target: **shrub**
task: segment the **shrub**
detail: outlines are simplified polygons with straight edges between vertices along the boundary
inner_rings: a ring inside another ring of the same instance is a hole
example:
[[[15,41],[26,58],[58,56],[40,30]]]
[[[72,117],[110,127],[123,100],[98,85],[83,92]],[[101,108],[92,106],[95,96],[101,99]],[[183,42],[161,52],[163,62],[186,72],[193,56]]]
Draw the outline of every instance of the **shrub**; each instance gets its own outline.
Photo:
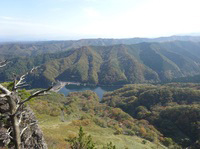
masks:
[[[111,143],[113,142],[108,143],[106,146],[105,146],[101,149],[116,149],[116,146]]]
[[[136,135],[134,134],[136,133],[131,130],[127,130],[123,133],[126,135],[130,135],[131,136]]]
[[[95,145],[92,140],[92,137],[90,135],[88,136],[83,132],[83,128],[81,127],[80,126],[78,137],[70,138],[65,141],[68,141],[70,144],[70,148],[73,149],[95,149]]]
[[[116,135],[122,134],[123,133],[123,129],[118,126],[115,126],[116,131],[113,133]]]
[[[148,141],[144,140],[143,139],[142,144],[146,144],[147,142]]]
[[[86,126],[91,124],[91,120],[89,119],[84,119],[82,120],[74,120],[72,121],[72,125],[77,126]]]
[[[164,145],[168,147],[173,144],[173,140],[170,138],[165,138],[163,142]]]
[[[95,124],[101,127],[106,128],[107,126],[106,122],[105,121],[105,120],[98,118],[94,118],[94,120],[92,120],[96,123]]]

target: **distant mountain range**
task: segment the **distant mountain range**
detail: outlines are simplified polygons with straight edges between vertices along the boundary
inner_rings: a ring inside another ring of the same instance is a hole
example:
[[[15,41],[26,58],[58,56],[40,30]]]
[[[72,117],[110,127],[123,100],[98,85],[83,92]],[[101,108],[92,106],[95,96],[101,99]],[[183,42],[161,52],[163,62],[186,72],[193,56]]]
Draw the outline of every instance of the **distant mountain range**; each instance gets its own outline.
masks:
[[[40,66],[34,74],[29,76],[29,80],[31,81],[33,86],[41,87],[49,85],[57,80],[68,81],[73,81],[85,83],[107,85],[137,83],[153,83],[169,81],[175,78],[177,78],[198,75],[200,74],[200,44],[199,42],[183,41],[161,42],[143,42],[136,44],[119,44],[109,45],[110,44],[111,39],[98,39],[94,40],[88,40],[72,41],[39,42],[34,43],[21,43],[10,45],[12,44],[4,44],[0,46],[1,52],[5,54],[4,56],[13,55],[29,56],[27,57],[16,57],[11,59],[12,62],[4,70],[0,69],[0,80],[6,81],[11,79],[14,71],[17,74],[22,74],[29,70],[34,66]],[[86,42],[88,45],[96,43],[97,46],[80,46],[82,45],[86,45]],[[192,39],[192,37],[184,37],[183,39]],[[123,41],[113,39],[113,43],[115,41]],[[103,43],[108,45],[109,46],[102,46]],[[199,37],[195,37],[197,41]],[[163,41],[164,39],[160,39],[158,40]],[[75,47],[70,49],[69,47]],[[29,55],[33,55],[30,58]],[[75,48],[76,46],[80,48]],[[7,48],[7,50],[2,50]],[[127,40],[123,39],[128,42]]]
[[[35,42],[37,41],[31,42],[4,42],[0,43],[0,50],[1,56],[8,57],[15,55],[13,56],[34,56],[40,54],[47,53],[51,53],[55,52],[64,51],[74,48],[79,48],[83,46],[108,46],[122,44],[128,45],[140,43],[145,42],[166,42],[179,41],[183,41],[200,42],[200,36],[172,36],[170,37],[150,38],[137,38],[117,39],[101,39],[103,38],[95,39],[88,39],[76,40],[56,41],[41,41]]]

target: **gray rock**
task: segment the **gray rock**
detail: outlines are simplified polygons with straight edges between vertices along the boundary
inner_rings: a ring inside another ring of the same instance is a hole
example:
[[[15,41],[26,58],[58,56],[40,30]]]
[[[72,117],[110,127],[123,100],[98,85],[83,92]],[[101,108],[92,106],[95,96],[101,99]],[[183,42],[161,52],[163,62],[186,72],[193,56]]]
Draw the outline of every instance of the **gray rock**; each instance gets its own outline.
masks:
[[[25,128],[26,128],[23,133],[21,137],[22,145],[21,143],[22,149],[46,149],[48,148],[43,136],[43,134],[37,123],[37,121],[32,110],[27,106],[25,108],[25,106],[21,108],[19,112],[20,114],[22,111],[26,111],[23,114],[22,118],[22,122],[20,123],[20,127],[21,131]],[[14,144],[12,138],[11,140],[12,134],[12,129],[10,124],[11,124],[8,114],[8,110],[9,106],[8,105],[5,101],[4,99],[0,99],[0,148],[7,147],[10,149],[14,149]],[[9,134],[10,130],[11,132],[9,136]]]

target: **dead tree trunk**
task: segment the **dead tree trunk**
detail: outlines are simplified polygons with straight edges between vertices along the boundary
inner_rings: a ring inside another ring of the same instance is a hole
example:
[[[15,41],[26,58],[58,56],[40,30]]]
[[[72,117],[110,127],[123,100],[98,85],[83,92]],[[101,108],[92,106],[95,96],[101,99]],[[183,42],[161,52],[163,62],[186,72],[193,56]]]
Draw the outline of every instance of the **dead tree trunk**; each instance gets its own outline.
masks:
[[[10,113],[10,117],[13,130],[13,136],[15,147],[17,149],[21,149],[21,143],[20,130],[19,121],[16,114],[16,109],[17,105],[15,101],[13,96],[11,95],[12,96],[8,96],[7,98],[9,106]]]
[[[18,82],[16,78],[14,79],[12,91],[9,90],[5,87],[0,84],[0,98],[4,98],[8,104],[9,106],[9,115],[11,122],[11,128],[12,132],[10,137],[13,139],[14,143],[16,149],[21,149],[21,137],[26,129],[27,129],[29,125],[27,123],[27,126],[23,128],[23,126],[20,130],[20,125],[23,115],[23,111],[24,113],[22,106],[27,102],[33,98],[38,96],[43,95],[47,92],[51,90],[52,87],[51,87],[47,89],[37,91],[30,96],[26,99],[22,101],[21,102],[21,98],[18,96],[18,92],[17,90],[25,84],[24,79],[25,81],[25,78],[28,73],[25,73],[27,74],[21,76]],[[0,67],[2,67],[6,65],[6,61],[4,62],[0,62]],[[29,72],[31,73],[35,68],[34,68]],[[31,123],[30,125],[32,125]]]

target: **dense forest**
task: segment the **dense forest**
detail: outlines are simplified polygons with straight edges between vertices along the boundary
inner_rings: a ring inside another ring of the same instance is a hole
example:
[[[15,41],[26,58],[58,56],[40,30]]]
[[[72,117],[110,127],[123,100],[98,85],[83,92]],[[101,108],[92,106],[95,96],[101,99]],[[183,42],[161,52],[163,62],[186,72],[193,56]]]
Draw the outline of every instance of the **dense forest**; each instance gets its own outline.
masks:
[[[57,80],[68,81],[72,81],[96,85],[98,84],[103,85],[110,84],[108,85],[139,83],[158,83],[174,81],[179,81],[178,78],[191,77],[200,74],[200,50],[199,52],[200,45],[198,42],[180,41],[172,41],[174,42],[154,43],[141,43],[130,45],[93,46],[84,46],[80,48],[70,49],[61,52],[41,54],[29,57],[20,57],[10,58],[11,63],[4,70],[0,70],[0,80],[4,81],[11,80],[13,72],[18,75],[24,73],[32,68],[32,67],[37,66],[35,73],[29,76],[29,82],[34,87],[44,87],[49,85]],[[55,46],[58,44],[53,42],[47,46]],[[23,50],[30,52],[30,49]],[[52,50],[51,52],[56,52]],[[40,48],[36,50],[40,50]]]
[[[148,85],[127,85],[122,88],[112,92],[106,94],[103,99],[102,102],[107,104],[112,107],[117,107],[128,113],[133,117],[140,120],[145,119],[151,124],[155,126],[164,136],[171,138],[177,143],[185,148],[189,146],[196,148],[200,148],[200,128],[199,130],[200,124],[200,91],[196,87],[200,85],[187,84],[183,85],[171,84],[167,84],[162,86]]]

